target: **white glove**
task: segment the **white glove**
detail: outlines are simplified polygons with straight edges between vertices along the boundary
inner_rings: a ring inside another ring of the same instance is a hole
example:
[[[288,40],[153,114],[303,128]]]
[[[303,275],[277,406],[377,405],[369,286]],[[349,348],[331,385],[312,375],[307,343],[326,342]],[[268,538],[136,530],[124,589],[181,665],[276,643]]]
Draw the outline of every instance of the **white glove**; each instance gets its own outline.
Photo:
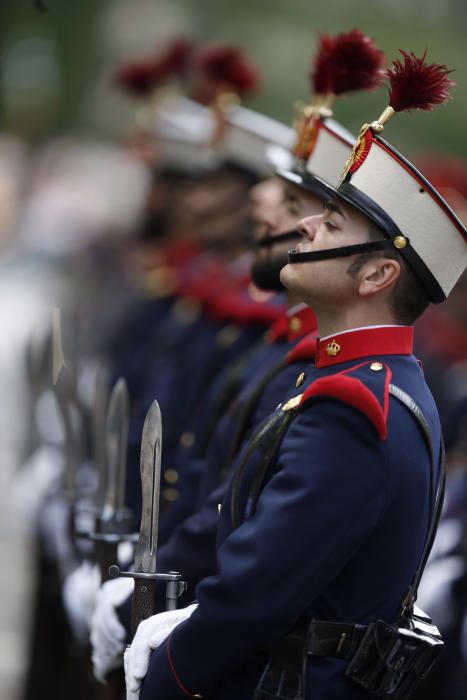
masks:
[[[90,636],[92,647],[92,659],[94,675],[100,682],[104,683],[107,675],[110,671],[122,665],[126,641],[126,631],[116,615],[116,608],[122,604],[132,593],[134,589],[134,579],[121,577],[104,583],[98,592],[94,611],[91,621],[91,632]]]
[[[36,530],[39,511],[43,504],[45,497],[57,490],[63,469],[64,461],[63,452],[59,447],[48,445],[43,445],[36,450],[15,474],[13,484],[13,498],[21,516],[16,520],[24,527],[28,534],[32,533]]]
[[[198,604],[193,604],[187,607],[177,610],[164,612],[153,616],[140,623],[132,643],[125,652],[124,661],[127,696],[127,700],[138,700],[140,687],[148,669],[151,652],[159,646],[170,634],[177,625],[189,618],[196,608]]]
[[[89,636],[90,622],[101,580],[99,568],[88,561],[84,561],[81,565],[70,574],[65,580],[62,591],[62,595],[65,609],[74,637],[80,642],[86,642]]]
[[[44,503],[39,513],[38,528],[41,542],[48,557],[52,560],[57,562],[61,579],[63,580],[77,568],[79,563],[76,558],[76,550],[71,537],[70,518],[71,503],[65,498],[57,494],[47,499]]]

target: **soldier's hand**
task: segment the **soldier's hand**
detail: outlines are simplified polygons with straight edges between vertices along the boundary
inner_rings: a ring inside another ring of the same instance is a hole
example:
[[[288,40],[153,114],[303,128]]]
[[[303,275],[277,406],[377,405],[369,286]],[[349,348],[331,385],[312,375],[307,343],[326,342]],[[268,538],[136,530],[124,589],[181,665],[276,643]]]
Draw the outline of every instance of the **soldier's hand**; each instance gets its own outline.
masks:
[[[100,574],[97,566],[92,564],[88,561],[85,561],[66,578],[63,585],[62,594],[64,605],[73,634],[76,640],[81,643],[86,643],[89,637],[90,623],[98,590],[101,582]]]
[[[131,645],[125,652],[124,662],[127,693],[127,700],[138,700],[139,692],[142,681],[146,675],[148,669],[151,652],[159,646],[170,634],[176,626],[191,616],[198,604],[193,604],[187,607],[177,610],[169,611],[155,615],[140,623],[135,636]]]
[[[108,673],[123,664],[123,653],[125,648],[127,634],[117,615],[116,609],[132,594],[134,587],[134,580],[130,578],[119,578],[105,582],[98,592],[94,611],[91,621],[91,632],[90,636],[92,647],[92,658],[94,675],[100,682],[104,683]]]

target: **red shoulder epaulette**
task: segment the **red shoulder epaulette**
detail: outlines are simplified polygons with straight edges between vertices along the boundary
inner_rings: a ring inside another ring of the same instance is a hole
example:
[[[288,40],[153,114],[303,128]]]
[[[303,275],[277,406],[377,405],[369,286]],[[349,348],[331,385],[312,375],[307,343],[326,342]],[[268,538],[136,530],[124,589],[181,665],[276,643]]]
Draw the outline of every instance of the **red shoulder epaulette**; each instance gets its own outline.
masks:
[[[380,362],[364,362],[342,372],[322,377],[311,383],[303,393],[299,404],[302,408],[306,403],[324,398],[330,398],[345,403],[365,415],[375,428],[380,439],[384,440],[387,436],[387,420],[389,401],[389,385],[391,377],[391,370],[387,365]]]
[[[215,320],[221,321],[225,321],[243,326],[251,324],[256,324],[268,326],[275,322],[283,313],[283,306],[278,304],[274,299],[263,302],[256,301],[249,296],[248,289],[238,289],[240,290],[231,291],[212,298],[208,311]]]

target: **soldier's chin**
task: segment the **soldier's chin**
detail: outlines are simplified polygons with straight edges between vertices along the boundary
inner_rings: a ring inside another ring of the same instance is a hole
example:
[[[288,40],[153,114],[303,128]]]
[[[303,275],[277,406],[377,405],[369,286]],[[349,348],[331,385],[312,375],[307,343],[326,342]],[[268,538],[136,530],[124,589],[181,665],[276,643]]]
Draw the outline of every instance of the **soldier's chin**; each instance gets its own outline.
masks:
[[[293,280],[294,277],[293,272],[293,266],[288,263],[283,266],[280,272],[280,280],[284,288],[293,291],[294,287]]]

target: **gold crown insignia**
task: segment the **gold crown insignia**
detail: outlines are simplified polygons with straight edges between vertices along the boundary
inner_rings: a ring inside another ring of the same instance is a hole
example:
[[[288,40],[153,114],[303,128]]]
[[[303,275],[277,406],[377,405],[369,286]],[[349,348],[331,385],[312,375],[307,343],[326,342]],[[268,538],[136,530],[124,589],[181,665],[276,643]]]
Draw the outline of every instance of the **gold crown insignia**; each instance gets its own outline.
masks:
[[[331,357],[337,356],[341,349],[340,345],[337,343],[335,339],[333,339],[333,341],[327,344],[326,349],[328,356],[333,356]]]

